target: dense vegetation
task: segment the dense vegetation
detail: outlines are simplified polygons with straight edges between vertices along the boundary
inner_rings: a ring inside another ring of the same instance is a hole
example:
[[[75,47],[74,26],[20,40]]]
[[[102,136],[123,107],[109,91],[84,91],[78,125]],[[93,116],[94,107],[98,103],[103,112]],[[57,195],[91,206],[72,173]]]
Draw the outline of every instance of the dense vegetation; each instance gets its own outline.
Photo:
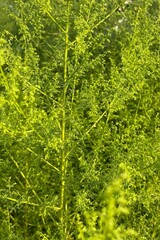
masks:
[[[122,239],[153,240],[159,239],[160,232],[160,103],[159,56],[160,52],[159,43],[159,0],[139,0],[133,1],[107,0],[27,0],[1,1],[0,6],[2,10],[0,32],[0,145],[0,239],[7,240],[34,240],[38,239],[49,240],[118,240]]]

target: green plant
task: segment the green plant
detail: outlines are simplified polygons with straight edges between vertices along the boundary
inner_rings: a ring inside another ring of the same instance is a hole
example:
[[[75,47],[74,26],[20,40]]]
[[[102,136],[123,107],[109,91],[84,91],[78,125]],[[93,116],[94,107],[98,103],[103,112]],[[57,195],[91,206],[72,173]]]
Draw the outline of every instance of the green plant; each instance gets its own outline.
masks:
[[[0,155],[0,172],[1,178],[0,187],[1,215],[0,235],[5,239],[78,239],[79,225],[81,221],[81,238],[94,239],[98,233],[99,238],[126,238],[126,229],[132,229],[138,234],[132,239],[158,239],[159,233],[159,217],[154,218],[159,209],[159,189],[156,185],[159,181],[159,90],[158,71],[159,61],[158,30],[159,22],[157,9],[158,1],[141,1],[126,3],[126,1],[98,1],[94,0],[70,1],[63,1],[14,0],[11,4],[11,15],[16,31],[2,31],[0,45],[0,90],[1,94],[0,101],[1,120],[0,127]],[[130,211],[128,215],[118,216],[117,202],[120,194],[125,195]],[[119,165],[128,174],[130,181],[123,183],[120,190],[113,184],[119,173]],[[104,187],[111,184],[111,195],[107,193],[106,200],[100,210],[96,210],[101,202],[96,198]],[[84,232],[86,221],[90,222],[84,218],[84,212],[92,212],[95,220],[88,228],[90,232],[88,237]],[[115,222],[112,229],[108,228],[106,220]],[[97,219],[98,215],[102,222]],[[102,211],[106,213],[101,216]]]
[[[129,210],[127,206],[127,202],[125,196],[124,197],[125,190],[124,192],[123,186],[124,182],[128,181],[128,177],[124,174],[122,174],[116,179],[108,186],[107,187],[103,193],[101,201],[99,207],[100,210],[85,213],[85,224],[83,223],[79,220],[78,222],[79,228],[79,232],[78,239],[83,239],[81,240],[87,239],[94,240],[101,239],[99,240],[111,239],[115,239],[119,240],[124,239],[132,239],[136,236],[136,232],[134,230],[125,228],[125,224],[121,223],[123,218],[123,215],[129,214]]]

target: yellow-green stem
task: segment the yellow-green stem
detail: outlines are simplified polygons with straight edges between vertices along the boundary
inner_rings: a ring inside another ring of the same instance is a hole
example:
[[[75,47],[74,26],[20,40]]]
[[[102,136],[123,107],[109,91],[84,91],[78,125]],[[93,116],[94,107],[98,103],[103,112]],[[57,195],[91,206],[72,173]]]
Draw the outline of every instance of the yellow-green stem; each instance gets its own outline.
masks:
[[[68,35],[69,29],[69,0],[67,2],[67,19],[66,24],[65,39],[65,43],[64,62],[64,80],[63,95],[62,106],[63,104],[62,115],[62,130],[61,135],[62,143],[61,162],[61,195],[60,199],[61,217],[61,223],[63,228],[63,232],[66,233],[66,228],[65,219],[64,219],[66,214],[65,212],[66,208],[66,204],[65,199],[66,199],[65,192],[66,179],[67,165],[67,161],[65,156],[66,152],[65,150],[66,132],[66,99],[67,85],[68,75],[67,77],[68,61],[68,45],[69,39]]]

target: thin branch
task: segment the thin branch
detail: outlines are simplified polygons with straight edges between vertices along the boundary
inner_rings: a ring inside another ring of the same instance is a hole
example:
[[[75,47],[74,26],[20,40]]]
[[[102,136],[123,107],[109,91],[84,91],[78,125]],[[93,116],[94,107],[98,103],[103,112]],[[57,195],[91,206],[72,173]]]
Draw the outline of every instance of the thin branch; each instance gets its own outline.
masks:
[[[17,199],[5,196],[4,198],[6,198],[6,199],[11,201],[14,202],[18,203],[19,204],[23,204],[39,207],[40,205],[39,204],[27,201],[23,200],[24,201],[20,201]],[[59,211],[61,209],[58,207],[50,206],[46,205],[45,208],[54,209],[55,211]]]
[[[84,138],[95,126],[96,128],[96,126],[102,118],[106,113],[106,109],[95,122],[83,135],[76,143],[71,150],[67,153],[66,158],[70,155],[70,154],[76,147]]]
[[[37,91],[43,95],[57,104],[61,107],[63,106],[59,103],[59,102],[55,100],[51,97],[50,97],[44,92],[37,87],[35,86],[31,83],[25,79],[25,81]]]
[[[53,168],[57,171],[60,172],[60,170],[54,166],[49,162],[43,158],[40,159],[45,162],[45,163]],[[36,156],[38,157],[38,154],[37,154],[32,150],[29,148],[27,148],[28,151],[32,153]]]
[[[53,17],[49,12],[50,11],[45,11],[47,14],[51,19],[55,24],[56,22],[56,24],[62,31],[63,32],[65,33],[65,31],[60,25]]]
[[[36,190],[32,189],[32,187],[25,175],[20,168],[20,167],[14,158],[10,153],[8,149],[7,148],[6,146],[6,150],[11,159],[14,163],[19,171],[21,175],[27,184],[31,189],[33,193],[37,198],[39,201],[40,202],[42,203],[41,199],[39,197],[35,191]]]

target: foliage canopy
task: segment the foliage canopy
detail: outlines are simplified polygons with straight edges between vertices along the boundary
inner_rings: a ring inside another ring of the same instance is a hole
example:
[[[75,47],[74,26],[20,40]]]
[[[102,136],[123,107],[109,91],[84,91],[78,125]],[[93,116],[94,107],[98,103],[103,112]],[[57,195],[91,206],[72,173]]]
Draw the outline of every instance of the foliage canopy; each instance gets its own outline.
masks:
[[[0,110],[1,114],[0,129],[0,201],[1,205],[0,212],[0,235],[2,239],[23,239],[64,240],[79,239],[83,240],[122,239],[158,239],[160,232],[160,208],[159,204],[160,196],[159,179],[160,119],[159,47],[159,16],[158,12],[159,0],[136,1],[102,0],[61,1],[33,0],[24,1],[20,0],[8,1],[4,4],[0,0],[0,5],[3,9],[0,21],[6,23],[1,27],[0,50]]]

